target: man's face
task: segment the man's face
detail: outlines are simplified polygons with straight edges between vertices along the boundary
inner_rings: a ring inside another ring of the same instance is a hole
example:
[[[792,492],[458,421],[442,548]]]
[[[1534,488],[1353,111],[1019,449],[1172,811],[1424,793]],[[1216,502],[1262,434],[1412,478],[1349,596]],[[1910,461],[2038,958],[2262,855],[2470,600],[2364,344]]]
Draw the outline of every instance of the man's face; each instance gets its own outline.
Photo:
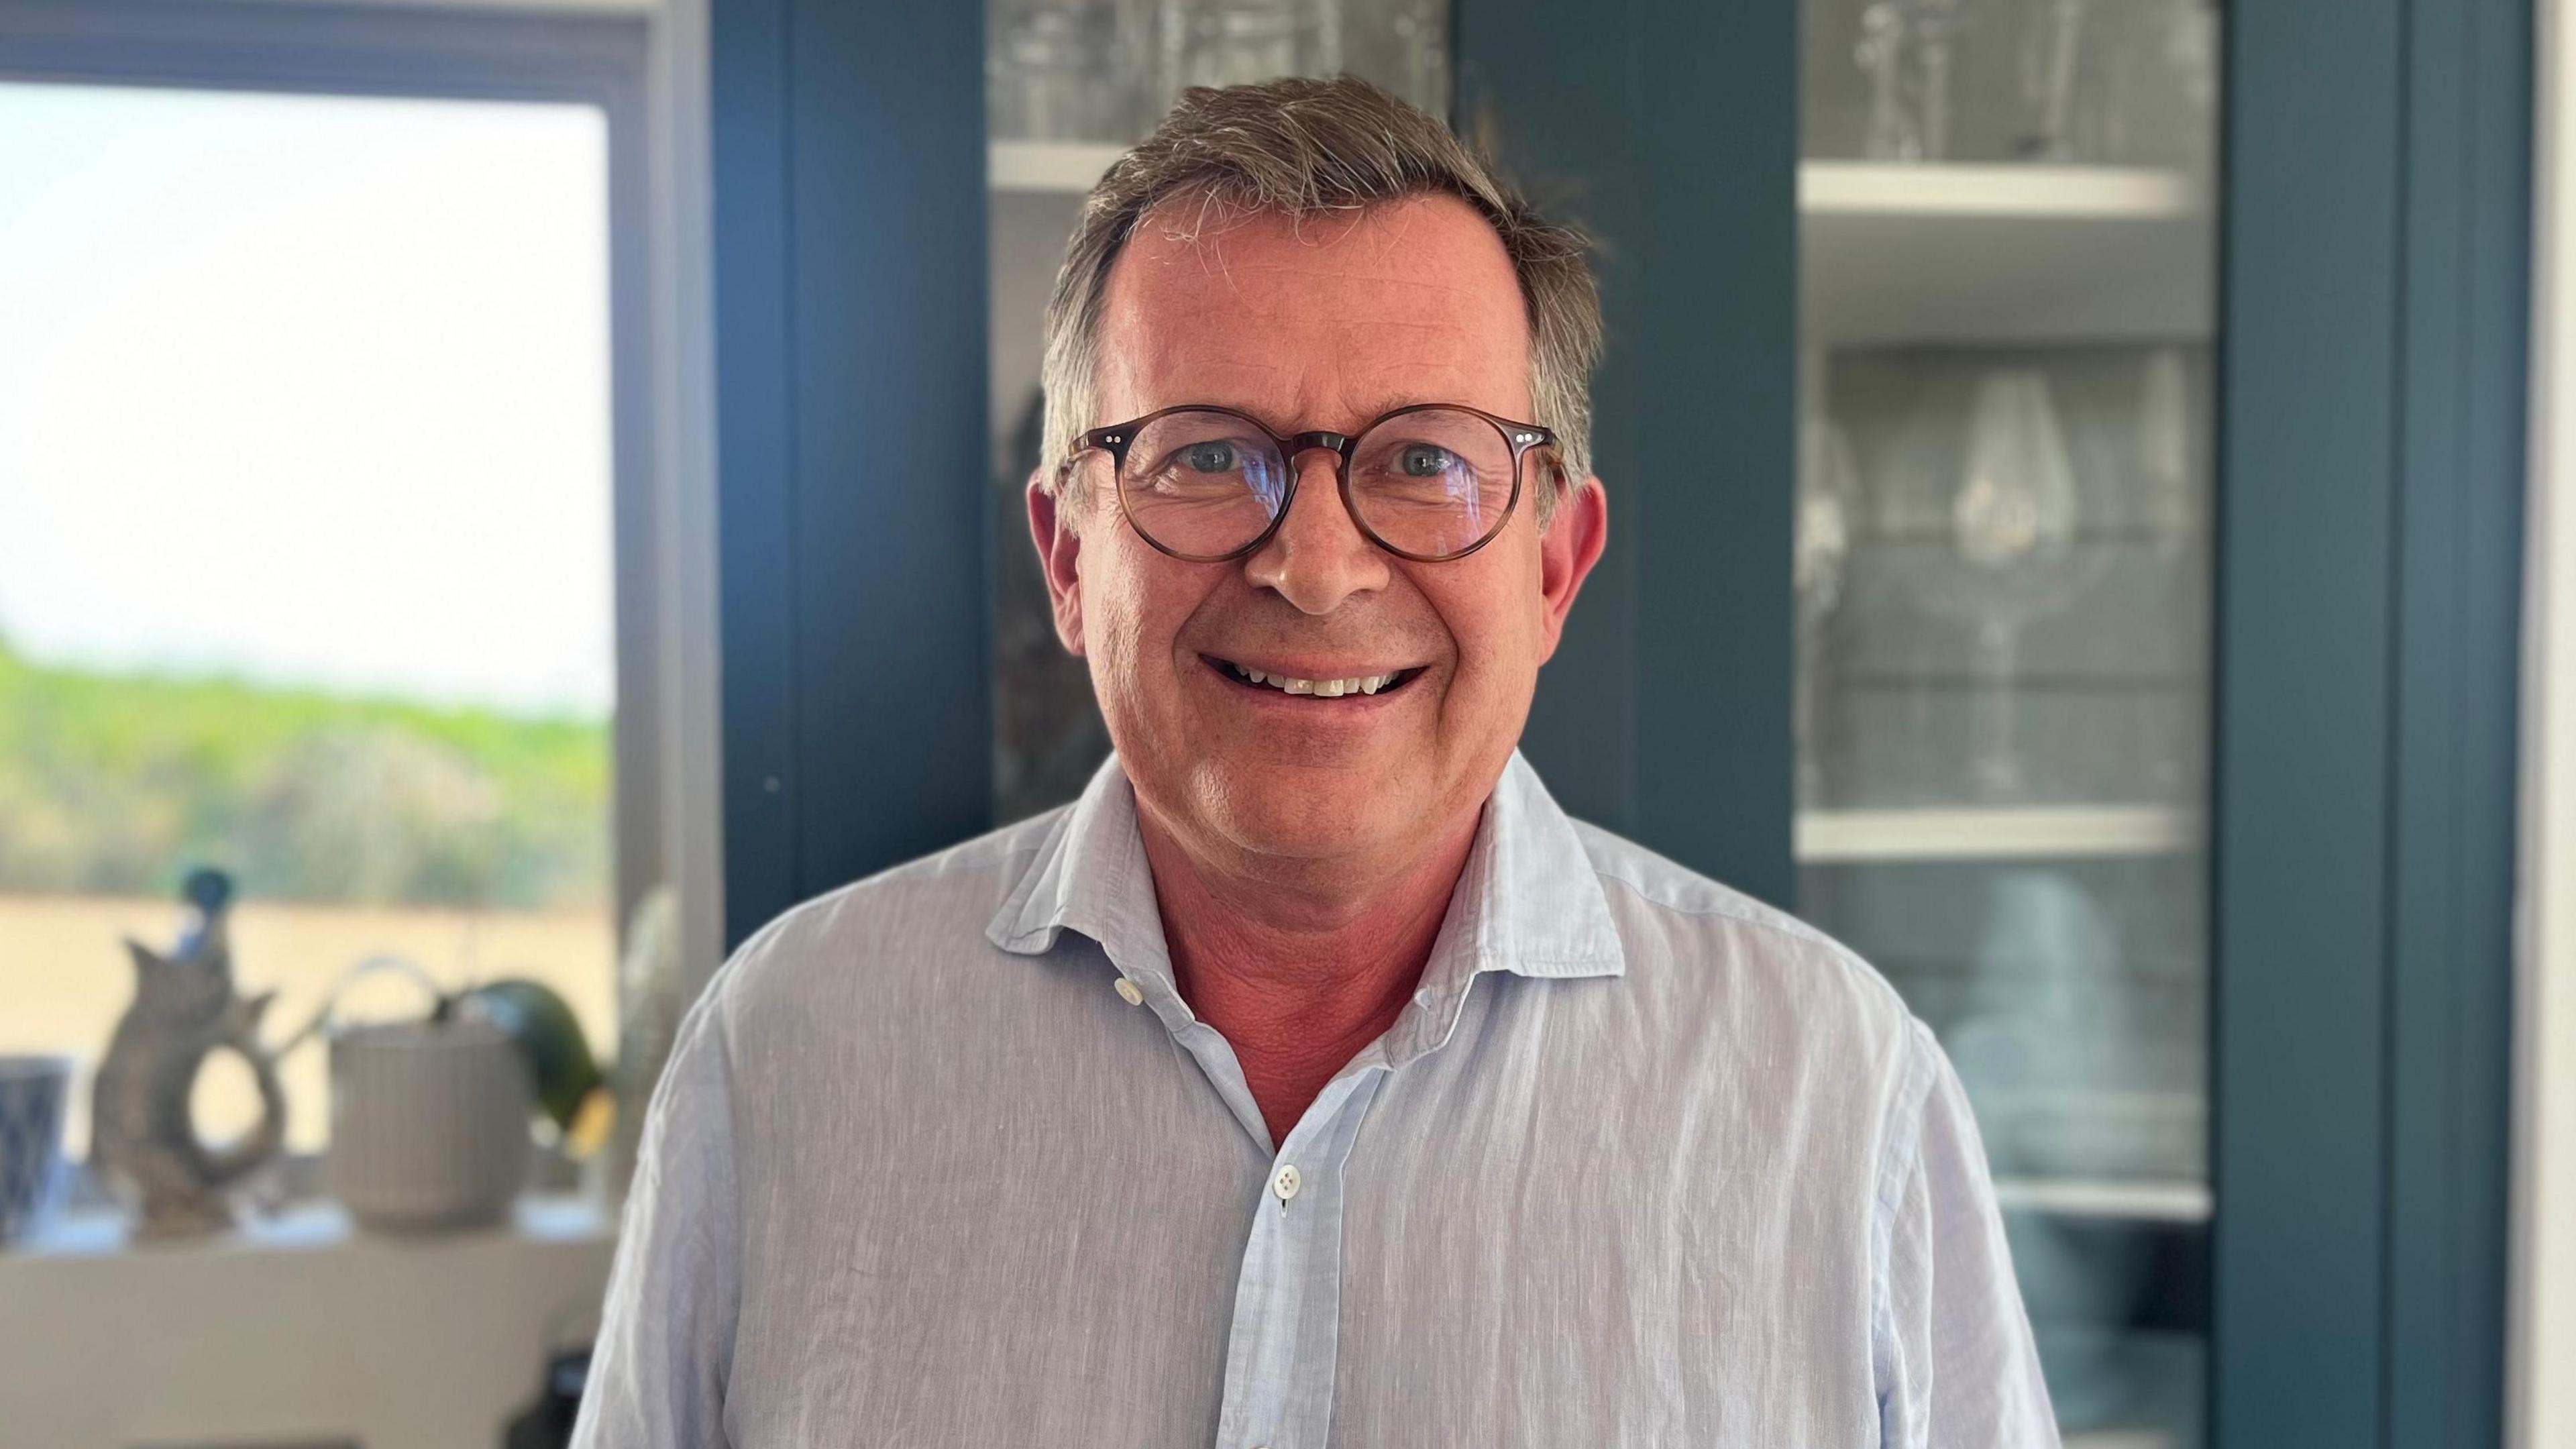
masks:
[[[1563,499],[1542,535],[1535,502],[1549,454],[1529,456],[1520,503],[1503,532],[1479,552],[1444,563],[1413,563],[1376,548],[1353,523],[1336,488],[1331,454],[1317,449],[1294,459],[1300,481],[1286,520],[1258,551],[1228,563],[1187,563],[1159,553],[1124,522],[1101,454],[1073,475],[1094,488],[1087,507],[1061,512],[1043,487],[1031,487],[1032,522],[1067,647],[1087,657],[1106,724],[1145,810],[1194,850],[1312,862],[1381,856],[1440,839],[1481,806],[1521,733],[1540,665],[1552,652],[1576,590],[1600,551],[1606,523],[1597,482]],[[1355,434],[1386,410],[1419,402],[1463,403],[1509,419],[1531,420],[1528,324],[1516,279],[1497,235],[1466,203],[1439,196],[1298,223],[1266,214],[1181,236],[1197,210],[1149,215],[1110,272],[1100,333],[1095,427],[1184,403],[1234,407],[1284,435],[1317,428]],[[1393,689],[1323,698],[1244,681],[1226,665],[1299,680],[1330,681],[1411,672]]]

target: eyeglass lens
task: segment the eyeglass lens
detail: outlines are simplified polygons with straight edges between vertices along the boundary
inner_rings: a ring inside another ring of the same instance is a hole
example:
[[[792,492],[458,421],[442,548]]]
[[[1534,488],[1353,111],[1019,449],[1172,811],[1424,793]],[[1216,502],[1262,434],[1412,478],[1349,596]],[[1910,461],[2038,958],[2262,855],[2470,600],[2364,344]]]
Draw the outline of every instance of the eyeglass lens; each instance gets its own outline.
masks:
[[[1513,495],[1515,457],[1501,428],[1473,412],[1437,408],[1400,414],[1373,425],[1351,448],[1348,496],[1361,524],[1381,542],[1403,553],[1432,557],[1453,555],[1481,543],[1501,524]],[[1129,444],[1119,483],[1130,521],[1153,542],[1178,554],[1223,557],[1247,546],[1271,526],[1287,496],[1290,464],[1277,442],[1242,418],[1219,412],[1181,411],[1146,422]]]

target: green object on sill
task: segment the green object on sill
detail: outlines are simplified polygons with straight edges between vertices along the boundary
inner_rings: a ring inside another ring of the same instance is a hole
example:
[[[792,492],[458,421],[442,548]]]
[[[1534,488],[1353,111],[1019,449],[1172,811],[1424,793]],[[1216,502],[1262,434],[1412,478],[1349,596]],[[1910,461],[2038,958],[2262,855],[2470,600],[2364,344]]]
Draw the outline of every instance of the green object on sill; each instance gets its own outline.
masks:
[[[529,1062],[539,1104],[558,1129],[569,1136],[585,1099],[603,1084],[603,1076],[572,1008],[556,991],[537,981],[513,978],[490,982],[461,993],[456,1001],[480,1012],[514,1040]]]

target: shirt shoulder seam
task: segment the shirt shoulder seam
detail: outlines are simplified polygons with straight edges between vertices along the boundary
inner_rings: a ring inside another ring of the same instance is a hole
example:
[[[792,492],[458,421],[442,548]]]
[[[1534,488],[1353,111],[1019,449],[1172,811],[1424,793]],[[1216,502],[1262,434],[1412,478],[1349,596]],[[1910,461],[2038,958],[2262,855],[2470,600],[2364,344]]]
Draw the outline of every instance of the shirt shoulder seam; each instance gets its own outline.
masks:
[[[1597,878],[1620,885],[1649,907],[1692,918],[1726,920],[1820,949],[1845,973],[1857,979],[1905,1022],[1921,1025],[1892,985],[1846,945],[1809,924],[1757,903],[1718,899],[1701,905],[1675,901],[1614,870],[1595,864]]]
[[[1701,905],[1678,901],[1625,874],[1596,862],[1593,868],[1598,879],[1620,885],[1647,904],[1682,916],[1722,918],[1761,928],[1842,952],[1845,948],[1824,933],[1803,922],[1750,901],[1714,900]],[[1727,889],[1713,882],[1709,884],[1718,889]]]

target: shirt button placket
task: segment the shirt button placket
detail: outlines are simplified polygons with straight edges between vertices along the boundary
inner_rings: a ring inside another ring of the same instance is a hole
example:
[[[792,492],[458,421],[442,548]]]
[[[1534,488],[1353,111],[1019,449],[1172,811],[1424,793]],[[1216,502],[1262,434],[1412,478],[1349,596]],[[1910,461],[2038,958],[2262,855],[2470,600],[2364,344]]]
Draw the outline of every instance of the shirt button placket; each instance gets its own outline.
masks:
[[[1246,1247],[1228,1339],[1226,1386],[1217,1442],[1226,1449],[1298,1449],[1299,1444],[1322,1444],[1329,1431],[1337,1369],[1337,1328],[1341,1297],[1341,1243],[1346,1165],[1363,1121],[1388,1069],[1381,1064],[1363,1067],[1331,1082],[1279,1148],[1263,1180]]]

